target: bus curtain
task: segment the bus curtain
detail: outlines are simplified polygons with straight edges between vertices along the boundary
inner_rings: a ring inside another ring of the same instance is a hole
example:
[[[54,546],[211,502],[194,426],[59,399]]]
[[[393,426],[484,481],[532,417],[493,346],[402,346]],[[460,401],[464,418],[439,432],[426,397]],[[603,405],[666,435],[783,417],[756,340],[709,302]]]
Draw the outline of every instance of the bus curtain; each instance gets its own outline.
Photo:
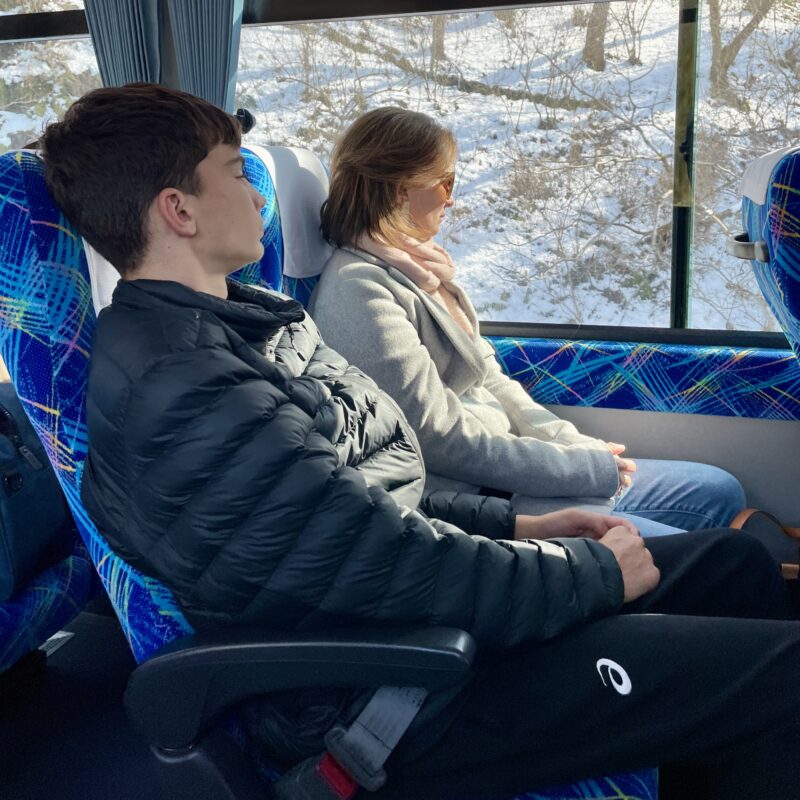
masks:
[[[113,86],[138,81],[156,82],[200,96],[229,112],[233,112],[243,5],[243,0],[124,0],[84,0],[87,20],[104,85]]]
[[[181,89],[202,97],[222,108],[229,113],[233,112],[243,6],[243,0],[169,0],[169,15],[175,48],[175,53]]]
[[[119,86],[128,83],[142,81],[159,83],[161,79],[160,24],[159,0],[137,0],[121,2],[117,0],[85,0],[85,12],[102,80],[105,86]]]

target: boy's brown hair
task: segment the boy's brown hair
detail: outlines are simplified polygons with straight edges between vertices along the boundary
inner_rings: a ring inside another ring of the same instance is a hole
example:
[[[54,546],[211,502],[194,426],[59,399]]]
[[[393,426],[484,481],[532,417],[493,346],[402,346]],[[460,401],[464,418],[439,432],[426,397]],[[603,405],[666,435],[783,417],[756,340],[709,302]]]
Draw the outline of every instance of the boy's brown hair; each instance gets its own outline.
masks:
[[[40,141],[44,157],[46,182],[56,202],[81,235],[125,276],[140,266],[148,245],[147,215],[152,202],[164,188],[172,187],[197,195],[202,189],[196,173],[196,166],[219,144],[240,145],[241,131],[238,120],[205,100],[186,93],[153,84],[137,83],[121,87],[101,88],[88,93],[75,102],[60,121],[47,126]]]

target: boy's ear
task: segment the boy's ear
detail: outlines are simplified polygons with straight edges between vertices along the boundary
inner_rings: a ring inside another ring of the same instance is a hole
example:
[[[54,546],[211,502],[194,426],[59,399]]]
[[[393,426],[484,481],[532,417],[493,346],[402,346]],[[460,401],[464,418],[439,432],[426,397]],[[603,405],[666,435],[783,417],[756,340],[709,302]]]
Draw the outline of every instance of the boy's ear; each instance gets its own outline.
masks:
[[[187,237],[194,236],[197,232],[197,222],[193,205],[191,201],[191,196],[173,187],[167,187],[157,195],[154,205],[157,214],[165,226],[178,236]]]

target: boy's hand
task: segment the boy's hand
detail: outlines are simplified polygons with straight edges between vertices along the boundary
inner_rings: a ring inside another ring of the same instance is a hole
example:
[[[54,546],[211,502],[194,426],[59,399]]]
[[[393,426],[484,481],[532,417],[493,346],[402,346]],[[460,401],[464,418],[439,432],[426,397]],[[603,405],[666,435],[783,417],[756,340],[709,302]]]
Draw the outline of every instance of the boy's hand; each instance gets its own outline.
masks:
[[[515,527],[515,539],[547,539],[557,537],[583,537],[599,540],[613,528],[622,527],[632,535],[638,536],[638,531],[634,524],[626,519],[575,509],[567,509],[561,511],[535,516],[517,515]]]
[[[660,572],[654,563],[651,553],[645,546],[640,536],[634,536],[627,528],[614,527],[598,542],[609,548],[615,556],[622,573],[624,588],[624,602],[631,602],[655,588],[660,580]]]

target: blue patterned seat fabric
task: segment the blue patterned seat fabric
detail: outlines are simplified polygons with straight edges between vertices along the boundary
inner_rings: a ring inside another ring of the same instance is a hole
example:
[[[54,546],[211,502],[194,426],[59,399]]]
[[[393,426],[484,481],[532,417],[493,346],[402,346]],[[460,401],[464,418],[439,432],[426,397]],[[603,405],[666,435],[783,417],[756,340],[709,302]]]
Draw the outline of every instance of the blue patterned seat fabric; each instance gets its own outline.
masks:
[[[750,259],[758,285],[789,341],[796,356],[800,359],[800,147],[795,146],[763,156],[749,165],[744,176],[743,189],[742,220],[750,242],[763,242],[767,247],[768,262]]]
[[[45,186],[41,161],[34,153],[18,151],[0,157],[0,350],[19,394],[55,468],[86,547],[114,607],[137,662],[144,661],[169,642],[192,631],[166,586],[138,572],[116,556],[88,517],[80,501],[80,482],[87,450],[85,399],[90,351],[95,325],[87,265],[81,239],[53,203]],[[314,281],[295,281],[284,287],[281,276],[283,247],[274,189],[263,163],[245,150],[247,175],[267,200],[263,213],[265,254],[261,262],[245,267],[234,276],[237,280],[293,291],[301,299],[307,299]],[[614,798],[618,800],[652,800],[656,795],[657,773],[652,769],[635,774],[585,781],[550,791],[521,795],[528,800],[579,800],[583,798]]]
[[[69,556],[36,575],[25,588],[0,605],[0,672],[4,672],[37,647],[77,615],[95,591],[96,578],[84,546],[77,539]],[[14,192],[5,192],[6,182],[0,177],[0,305],[3,327],[0,335],[5,345],[7,326],[24,326],[28,328],[28,336],[38,339],[47,346],[49,336],[40,321],[25,315],[25,298],[12,294],[16,276],[26,269],[29,252],[24,248],[26,215],[22,206],[17,208]],[[36,428],[51,457],[57,456],[58,440],[49,440],[45,428]],[[30,417],[37,402],[37,394],[26,395],[23,391],[21,399]],[[3,357],[11,362],[14,353],[3,346]]]
[[[0,603],[0,672],[5,671],[72,620],[81,610],[92,594],[95,583],[95,574],[83,544],[76,540],[72,553],[66,558],[36,575],[27,586],[5,602]]]
[[[789,349],[751,348],[627,342],[528,338],[492,337],[492,342],[507,374],[521,382],[537,402],[558,405],[739,417],[757,419],[798,420],[800,416],[800,363]]]

